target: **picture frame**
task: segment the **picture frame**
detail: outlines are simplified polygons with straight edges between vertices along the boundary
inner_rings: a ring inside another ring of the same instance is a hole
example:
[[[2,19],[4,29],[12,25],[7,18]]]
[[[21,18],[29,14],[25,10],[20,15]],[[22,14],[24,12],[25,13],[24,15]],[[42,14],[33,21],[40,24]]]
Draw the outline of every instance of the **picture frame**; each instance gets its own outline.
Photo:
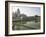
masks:
[[[45,34],[45,3],[37,2],[31,2],[17,1],[5,1],[5,36],[13,36],[24,35],[28,35],[41,34]],[[19,9],[18,10],[18,8],[19,8]],[[16,16],[16,14],[17,14],[17,15]],[[24,18],[25,17],[27,18]],[[17,18],[17,19],[16,20],[16,18]],[[38,18],[39,18],[39,19],[38,20]],[[26,19],[27,19],[27,20],[26,21]],[[19,21],[19,22],[18,23],[18,21]],[[24,24],[23,25],[23,23],[24,23]],[[14,26],[15,26],[15,27],[14,28]]]

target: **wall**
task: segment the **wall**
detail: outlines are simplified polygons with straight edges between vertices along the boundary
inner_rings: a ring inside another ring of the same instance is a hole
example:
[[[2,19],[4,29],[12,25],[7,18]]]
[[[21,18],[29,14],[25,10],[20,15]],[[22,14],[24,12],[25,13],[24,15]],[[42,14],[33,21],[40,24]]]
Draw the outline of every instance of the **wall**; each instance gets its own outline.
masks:
[[[5,0],[0,0],[0,37],[5,37]],[[45,34],[40,34],[40,35],[26,35],[26,36],[25,35],[24,36],[16,36],[16,37],[46,37],[46,32],[45,32]],[[43,2],[46,3],[46,0],[19,0],[19,1],[29,1],[29,2]],[[45,25],[45,28],[46,28],[46,25]],[[17,2],[18,0],[16,0]],[[45,20],[46,23],[46,20]],[[10,36],[13,37],[13,36]],[[46,7],[45,8],[46,9]],[[46,12],[46,10],[45,11]],[[45,18],[46,19],[46,17]],[[46,31],[46,29],[45,30]],[[14,1],[15,1],[15,0]],[[46,13],[45,14],[46,14]],[[45,16],[46,16],[46,15]],[[14,36],[15,37],[15,36]]]

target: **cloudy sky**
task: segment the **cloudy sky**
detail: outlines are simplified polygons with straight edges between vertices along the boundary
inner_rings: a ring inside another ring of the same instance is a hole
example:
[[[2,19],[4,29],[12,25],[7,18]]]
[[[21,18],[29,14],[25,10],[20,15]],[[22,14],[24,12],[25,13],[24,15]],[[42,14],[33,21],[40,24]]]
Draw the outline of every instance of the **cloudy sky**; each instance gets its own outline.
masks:
[[[40,16],[40,7],[33,7],[21,6],[14,6],[13,8],[12,6],[12,11],[15,13],[19,7],[20,11],[21,12],[19,13],[24,14],[28,16],[32,16],[36,15]]]

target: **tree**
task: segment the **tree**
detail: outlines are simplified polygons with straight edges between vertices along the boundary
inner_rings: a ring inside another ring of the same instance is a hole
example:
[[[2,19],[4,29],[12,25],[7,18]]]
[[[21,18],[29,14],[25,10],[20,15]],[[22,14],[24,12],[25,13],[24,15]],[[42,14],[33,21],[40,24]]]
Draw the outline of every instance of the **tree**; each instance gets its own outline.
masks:
[[[38,15],[35,15],[35,22],[38,22]]]

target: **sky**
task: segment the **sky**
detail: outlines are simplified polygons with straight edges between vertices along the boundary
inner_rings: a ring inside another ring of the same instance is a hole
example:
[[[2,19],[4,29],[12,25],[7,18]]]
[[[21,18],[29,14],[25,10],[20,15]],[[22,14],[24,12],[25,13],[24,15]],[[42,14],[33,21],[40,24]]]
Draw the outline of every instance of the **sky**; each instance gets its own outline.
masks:
[[[40,7],[33,7],[21,6],[16,6],[12,7],[13,12],[15,13],[19,7],[20,13],[20,14],[24,14],[28,16],[32,16],[36,15],[40,16]]]

